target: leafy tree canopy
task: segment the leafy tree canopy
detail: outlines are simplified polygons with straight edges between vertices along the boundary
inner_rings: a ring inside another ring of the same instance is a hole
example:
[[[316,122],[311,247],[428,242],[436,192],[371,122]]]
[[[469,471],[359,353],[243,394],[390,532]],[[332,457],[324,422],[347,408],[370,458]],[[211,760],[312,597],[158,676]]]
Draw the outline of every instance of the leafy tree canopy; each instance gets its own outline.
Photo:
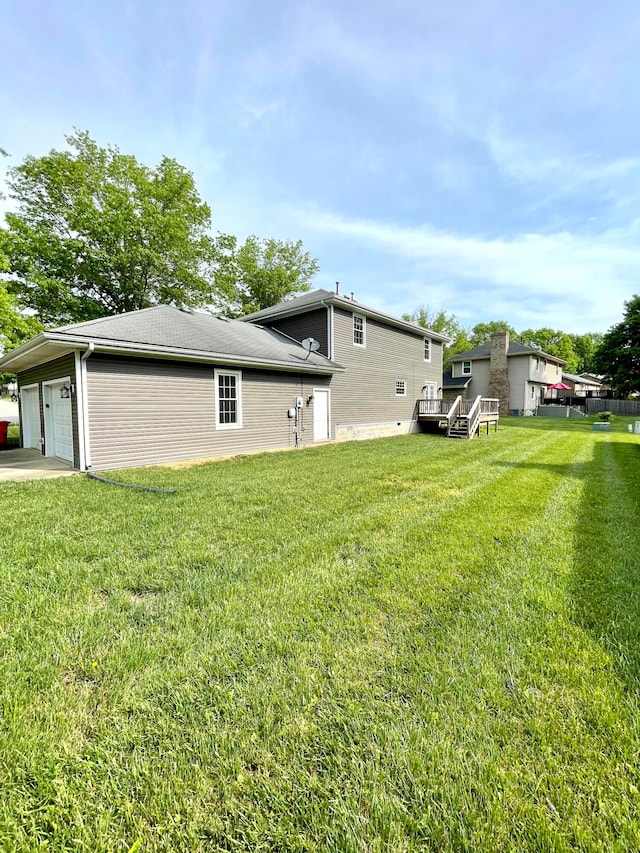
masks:
[[[470,341],[468,331],[462,327],[455,315],[442,310],[434,309],[429,306],[421,305],[411,313],[406,313],[401,316],[404,320],[445,335],[450,338],[450,343],[445,346],[443,356],[445,364],[451,357],[474,346]]]
[[[37,317],[25,315],[19,310],[14,297],[8,292],[5,284],[0,281],[0,353],[12,349],[21,343],[38,334],[44,327]]]
[[[160,303],[195,306],[210,306],[232,317],[267,307],[309,288],[319,263],[303,250],[302,243],[250,237],[241,246],[232,235],[211,236],[211,211],[198,195],[192,175],[174,160],[164,157],[156,168],[148,168],[115,147],[100,148],[87,132],[76,132],[66,139],[71,150],[50,152],[45,157],[27,157],[21,165],[10,170],[7,183],[19,210],[6,216],[9,229],[0,229],[0,272],[6,272],[7,298],[15,298],[17,306],[35,313],[47,325],[81,321],[148,307]]]
[[[625,309],[622,321],[612,327],[605,335],[593,358],[593,363],[597,371],[604,374],[617,396],[625,398],[631,394],[640,392],[640,296],[635,295],[625,303]]]
[[[5,215],[9,228],[5,241],[11,275],[9,289],[18,296],[21,306],[34,310],[45,324],[71,322],[148,307],[159,302],[195,305],[205,304],[212,294],[209,271],[214,261],[214,243],[209,235],[210,209],[197,194],[191,174],[174,160],[164,157],[156,168],[150,169],[113,147],[100,148],[86,132],[76,132],[66,139],[73,151],[51,151],[43,157],[27,157],[22,164],[10,170],[7,182],[11,196],[18,204],[18,212]]]
[[[464,328],[453,314],[421,305],[411,313],[403,314],[403,319],[448,335],[452,342],[445,348],[444,355],[445,363],[454,356],[480,345],[489,343],[493,333],[504,330],[508,331],[512,340],[518,341],[567,361],[564,369],[571,373],[593,372],[595,370],[594,355],[603,337],[600,333],[571,334],[545,327],[538,329],[527,329],[519,333],[505,321],[492,321],[477,324],[471,329]]]
[[[516,331],[505,321],[491,321],[486,323],[477,323],[471,330],[470,338],[473,347],[489,343],[491,339],[491,335],[497,332],[503,331],[507,331],[513,339],[517,335]]]
[[[319,270],[318,261],[303,250],[302,241],[280,241],[272,238],[260,239],[252,235],[239,247],[235,237],[220,234],[216,242],[218,257],[215,276],[218,288],[220,309],[229,316],[241,316],[276,304],[298,293],[310,291],[310,283]]]
[[[595,372],[594,357],[597,350],[603,340],[603,334],[599,333],[586,333],[581,335],[575,334],[570,335],[577,363],[577,374]]]

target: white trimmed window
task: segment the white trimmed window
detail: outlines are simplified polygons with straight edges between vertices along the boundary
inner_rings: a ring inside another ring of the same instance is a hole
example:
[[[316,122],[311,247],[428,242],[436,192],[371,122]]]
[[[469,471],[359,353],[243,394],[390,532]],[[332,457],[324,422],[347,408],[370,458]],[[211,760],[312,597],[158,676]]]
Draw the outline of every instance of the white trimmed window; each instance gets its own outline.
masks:
[[[216,417],[216,429],[237,429],[242,428],[242,400],[241,387],[242,375],[240,371],[230,371],[214,370]]]
[[[357,346],[366,347],[366,320],[364,316],[353,314],[353,344]]]
[[[462,375],[471,375],[471,361],[463,361],[462,364]]]
[[[397,379],[395,382],[395,396],[406,396],[406,380],[402,379]]]
[[[431,340],[427,338],[424,338],[424,361],[430,362],[431,358]]]

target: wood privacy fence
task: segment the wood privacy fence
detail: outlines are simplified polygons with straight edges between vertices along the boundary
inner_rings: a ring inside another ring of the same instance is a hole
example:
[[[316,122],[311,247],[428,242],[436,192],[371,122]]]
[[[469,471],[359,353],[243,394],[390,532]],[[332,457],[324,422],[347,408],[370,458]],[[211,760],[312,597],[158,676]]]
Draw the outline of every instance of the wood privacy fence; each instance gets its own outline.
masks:
[[[586,402],[587,412],[591,414],[597,413],[603,411],[609,411],[614,414],[625,415],[640,415],[640,400],[623,400],[607,399],[587,398]]]

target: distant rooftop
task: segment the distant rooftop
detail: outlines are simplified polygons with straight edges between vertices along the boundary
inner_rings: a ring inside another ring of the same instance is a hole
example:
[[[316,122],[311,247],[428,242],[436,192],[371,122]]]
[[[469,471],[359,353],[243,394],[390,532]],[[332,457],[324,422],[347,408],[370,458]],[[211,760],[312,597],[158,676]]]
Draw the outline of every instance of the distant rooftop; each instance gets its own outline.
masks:
[[[564,360],[545,352],[526,345],[510,341],[507,353],[507,356],[516,356],[529,354],[543,357],[561,365],[566,363]],[[455,362],[473,360],[486,359],[490,358],[491,348],[491,344],[483,344],[451,357],[448,361]]]

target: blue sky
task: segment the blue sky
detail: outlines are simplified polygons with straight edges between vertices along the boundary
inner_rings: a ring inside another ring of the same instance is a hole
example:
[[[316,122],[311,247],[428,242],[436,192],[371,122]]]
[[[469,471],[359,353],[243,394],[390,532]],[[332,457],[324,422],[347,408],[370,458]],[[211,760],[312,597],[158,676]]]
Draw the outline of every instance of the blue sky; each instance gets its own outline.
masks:
[[[517,329],[546,326],[574,332],[603,331],[622,317],[623,301],[640,290],[640,6],[631,0],[603,3],[599,0],[468,0],[464,2],[319,0],[208,0],[85,3],[53,0],[18,3],[0,1],[0,145],[10,153],[9,164],[62,146],[72,127],[89,130],[99,144],[114,144],[151,166],[168,154],[193,171],[201,196],[211,205],[215,231],[298,240],[321,262],[316,285],[331,288],[336,280],[359,300],[397,315],[421,305],[453,312],[464,325],[503,318]]]

